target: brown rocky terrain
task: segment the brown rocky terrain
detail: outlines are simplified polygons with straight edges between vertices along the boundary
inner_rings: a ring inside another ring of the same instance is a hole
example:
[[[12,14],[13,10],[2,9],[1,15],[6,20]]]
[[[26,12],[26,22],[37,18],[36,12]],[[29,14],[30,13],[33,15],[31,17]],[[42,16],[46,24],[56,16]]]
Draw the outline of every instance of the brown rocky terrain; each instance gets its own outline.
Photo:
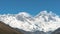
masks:
[[[23,33],[14,29],[0,21],[0,34],[23,34]]]

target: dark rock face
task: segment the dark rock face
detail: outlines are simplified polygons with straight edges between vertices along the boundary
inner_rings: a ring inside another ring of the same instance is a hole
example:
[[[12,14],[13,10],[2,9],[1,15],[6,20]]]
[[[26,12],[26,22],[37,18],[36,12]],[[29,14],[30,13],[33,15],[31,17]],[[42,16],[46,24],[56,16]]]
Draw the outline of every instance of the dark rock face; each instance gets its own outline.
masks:
[[[54,34],[60,34],[60,28],[59,28],[53,32],[51,33]]]
[[[23,32],[25,34],[47,34],[45,32],[41,31],[36,31],[32,32],[21,30],[16,28],[16,30]]]
[[[23,34],[23,33],[14,29],[0,21],[0,34]]]

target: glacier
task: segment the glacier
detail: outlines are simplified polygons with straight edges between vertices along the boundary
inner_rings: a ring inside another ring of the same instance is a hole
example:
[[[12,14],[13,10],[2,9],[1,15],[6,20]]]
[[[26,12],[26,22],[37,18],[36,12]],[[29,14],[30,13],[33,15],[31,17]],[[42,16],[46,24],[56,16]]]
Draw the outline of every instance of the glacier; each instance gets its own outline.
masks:
[[[0,21],[1,21],[10,26],[13,28],[14,28],[23,29],[21,30],[32,32],[37,31],[41,31],[45,32],[54,31],[59,28],[60,28],[60,16],[55,14],[56,13],[54,13],[50,11],[51,12],[45,11],[41,11],[41,12],[37,14],[37,15],[33,17],[33,16],[26,12],[21,12],[17,14],[5,14],[1,15],[0,13]]]

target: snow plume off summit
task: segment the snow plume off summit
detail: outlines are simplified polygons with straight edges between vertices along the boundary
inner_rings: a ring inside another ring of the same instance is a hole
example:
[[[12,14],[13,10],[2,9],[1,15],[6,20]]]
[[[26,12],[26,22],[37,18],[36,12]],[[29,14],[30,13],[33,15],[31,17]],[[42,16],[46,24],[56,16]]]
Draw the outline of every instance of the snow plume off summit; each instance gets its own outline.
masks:
[[[60,17],[57,15],[51,12],[43,11],[40,12],[40,13],[33,17],[31,17],[33,16],[25,12],[21,12],[17,14],[6,14],[0,15],[0,21],[2,21],[6,24],[12,27],[12,28],[16,28],[21,29],[25,31],[33,32],[36,31],[41,31],[46,32],[53,31],[59,28],[60,26]]]

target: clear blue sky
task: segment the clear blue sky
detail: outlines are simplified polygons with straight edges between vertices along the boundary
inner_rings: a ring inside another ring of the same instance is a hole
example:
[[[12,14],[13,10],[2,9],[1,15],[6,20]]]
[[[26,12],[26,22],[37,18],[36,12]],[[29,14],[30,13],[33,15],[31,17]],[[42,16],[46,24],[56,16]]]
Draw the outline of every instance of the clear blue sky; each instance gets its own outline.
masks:
[[[45,10],[50,11],[52,11],[57,14],[60,15],[60,0],[0,0],[0,14],[8,14],[6,13],[14,14],[25,11],[33,15],[35,15],[41,11]]]

